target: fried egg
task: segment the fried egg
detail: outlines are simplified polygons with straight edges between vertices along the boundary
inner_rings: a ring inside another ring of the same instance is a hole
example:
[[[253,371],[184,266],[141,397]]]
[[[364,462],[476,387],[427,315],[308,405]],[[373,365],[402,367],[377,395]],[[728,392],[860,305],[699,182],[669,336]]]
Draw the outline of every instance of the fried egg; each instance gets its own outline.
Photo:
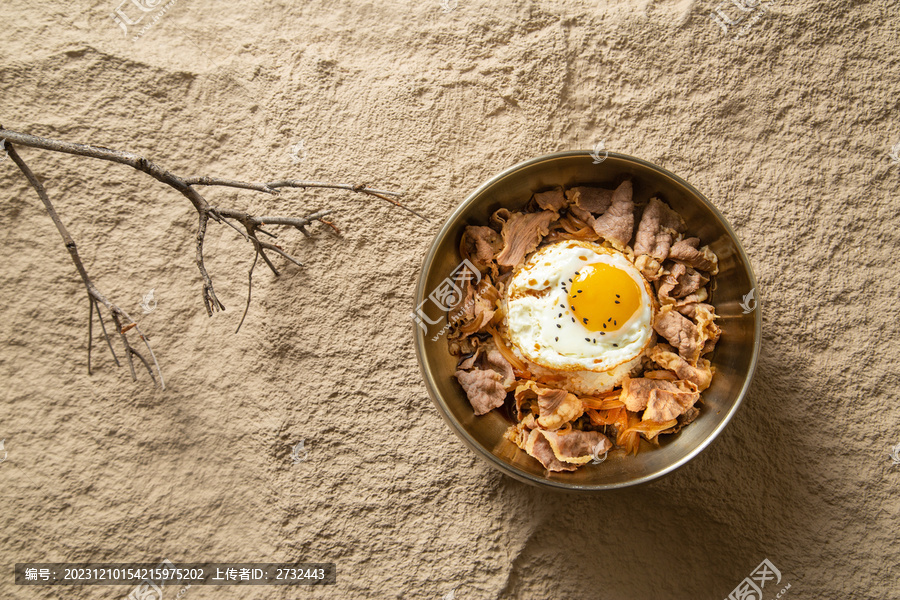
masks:
[[[594,390],[610,389],[634,368],[653,337],[652,323],[657,306],[648,283],[625,254],[595,243],[572,240],[547,245],[536,250],[512,276],[506,292],[506,336],[516,352],[529,361],[546,369],[565,372],[584,371],[585,387]]]

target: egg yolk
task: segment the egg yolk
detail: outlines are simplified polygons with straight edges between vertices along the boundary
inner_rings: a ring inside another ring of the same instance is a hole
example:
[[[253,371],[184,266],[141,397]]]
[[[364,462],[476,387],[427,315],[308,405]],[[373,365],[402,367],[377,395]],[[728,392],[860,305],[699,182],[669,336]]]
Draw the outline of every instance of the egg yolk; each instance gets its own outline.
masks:
[[[581,268],[569,285],[569,293],[567,298],[575,316],[587,330],[601,332],[619,330],[639,308],[641,303],[641,294],[638,285],[628,273],[609,264],[599,263]]]

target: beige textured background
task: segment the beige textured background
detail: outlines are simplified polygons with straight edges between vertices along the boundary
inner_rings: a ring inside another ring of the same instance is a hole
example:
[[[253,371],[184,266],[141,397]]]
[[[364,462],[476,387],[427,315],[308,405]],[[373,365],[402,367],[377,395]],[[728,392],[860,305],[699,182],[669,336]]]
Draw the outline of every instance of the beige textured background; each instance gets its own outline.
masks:
[[[0,3],[0,123],[11,129],[142,153],[175,172],[262,180],[285,176],[372,184],[406,192],[406,202],[432,218],[427,224],[381,202],[338,193],[288,191],[279,199],[237,190],[207,190],[211,203],[295,215],[332,206],[341,238],[319,226],[312,241],[285,230],[282,240],[308,267],[285,266],[280,280],[257,265],[253,305],[237,336],[252,251],[232,230],[212,224],[206,262],[227,312],[206,318],[193,259],[195,212],[179,194],[126,167],[28,149],[20,153],[45,183],[99,288],[136,316],[142,296],[155,287],[159,308],[139,320],[154,344],[169,387],[155,391],[144,373],[136,385],[97,343],[93,377],[85,369],[86,297],[72,264],[40,201],[10,160],[0,162],[0,381],[0,435],[9,458],[0,465],[0,595],[4,598],[122,598],[129,589],[12,586],[12,563],[26,561],[334,561],[340,584],[318,589],[192,587],[184,598],[441,598],[453,591],[458,600],[523,598],[723,598],[766,557],[791,585],[784,598],[897,598],[899,477],[888,453],[899,443],[897,273],[899,165],[888,156],[900,139],[900,16],[897,2],[776,2],[740,37],[724,33],[711,19],[713,0],[614,2],[461,0],[447,13],[438,2],[179,0],[135,43],[109,19],[117,0]],[[420,383],[408,318],[421,259],[442,218],[482,180],[521,160],[555,150],[591,147],[602,139],[607,148],[648,159],[674,171],[708,194],[737,230],[757,272],[764,320],[763,353],[752,391],[732,424],[709,450],[671,476],[643,487],[589,497],[546,492],[509,480],[475,459],[439,418]],[[309,459],[292,466],[291,446],[305,439]],[[304,159],[293,165],[289,147],[304,139]]]

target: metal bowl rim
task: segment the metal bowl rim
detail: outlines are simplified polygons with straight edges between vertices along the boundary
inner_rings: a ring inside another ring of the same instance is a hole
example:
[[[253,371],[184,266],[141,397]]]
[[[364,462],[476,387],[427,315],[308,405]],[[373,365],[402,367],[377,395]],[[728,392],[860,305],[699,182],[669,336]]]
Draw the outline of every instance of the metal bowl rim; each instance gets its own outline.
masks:
[[[424,344],[424,335],[419,327],[413,322],[414,342],[418,364],[430,397],[442,418],[465,444],[490,465],[517,480],[540,487],[547,487],[560,490],[593,492],[628,487],[649,482],[669,474],[694,458],[714,441],[729,423],[741,405],[755,374],[761,345],[761,305],[757,297],[753,346],[750,364],[737,398],[717,427],[700,443],[679,460],[657,471],[632,480],[610,484],[578,485],[533,476],[500,459],[476,441],[452,415],[439,395],[431,373],[426,367]],[[446,219],[443,225],[434,237],[430,247],[424,258],[417,283],[413,308],[418,307],[425,295],[426,273],[433,260],[439,245],[458,218],[482,192],[517,171],[542,162],[564,158],[591,156],[591,150],[570,150],[546,154],[520,162],[489,178],[466,197]],[[704,203],[716,217],[733,241],[740,257],[746,266],[752,290],[756,288],[757,284],[752,265],[731,225],[714,205],[696,188],[680,177],[664,168],[639,158],[615,152],[607,152],[609,156],[633,162],[660,173],[676,181]]]

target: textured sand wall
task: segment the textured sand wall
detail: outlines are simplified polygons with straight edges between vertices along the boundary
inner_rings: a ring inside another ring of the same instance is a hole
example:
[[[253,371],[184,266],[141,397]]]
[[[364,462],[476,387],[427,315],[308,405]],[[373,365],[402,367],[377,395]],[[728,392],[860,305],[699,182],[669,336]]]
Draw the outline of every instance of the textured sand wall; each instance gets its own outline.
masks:
[[[888,453],[900,440],[897,362],[898,165],[888,154],[900,140],[897,2],[776,2],[724,31],[710,16],[718,5],[731,20],[741,12],[732,2],[451,2],[249,1],[178,0],[135,43],[110,20],[116,1],[43,1],[0,4],[0,123],[14,130],[139,152],[178,173],[265,180],[284,176],[369,183],[406,192],[405,202],[431,217],[427,224],[382,202],[338,193],[293,191],[276,198],[239,190],[207,190],[212,204],[295,215],[331,206],[341,237],[318,225],[313,240],[285,230],[281,242],[307,262],[304,270],[284,264],[278,279],[257,265],[252,307],[237,336],[252,251],[231,229],[213,225],[207,241],[207,265],[228,312],[206,317],[192,252],[197,215],[181,195],[126,167],[28,149],[20,153],[45,184],[98,286],[133,315],[152,287],[158,307],[139,321],[154,343],[169,389],[155,391],[144,373],[136,385],[97,343],[92,377],[85,369],[86,297],[67,253],[34,192],[9,159],[0,163],[0,340],[0,432],[7,458],[0,466],[0,594],[5,598],[122,598],[127,588],[27,588],[12,586],[12,563],[24,561],[336,561],[340,584],[315,590],[193,587],[185,598],[441,598],[455,590],[455,598],[723,598],[766,557],[781,570],[788,598],[896,598],[898,477]],[[518,484],[477,461],[439,418],[420,383],[407,317],[423,252],[447,213],[482,180],[518,161],[550,151],[590,147],[597,143],[666,166],[705,192],[733,224],[755,266],[764,317],[763,351],[754,386],[740,413],[714,446],[675,474],[644,487],[591,497],[550,493]],[[293,465],[290,449],[304,439],[309,458]]]

